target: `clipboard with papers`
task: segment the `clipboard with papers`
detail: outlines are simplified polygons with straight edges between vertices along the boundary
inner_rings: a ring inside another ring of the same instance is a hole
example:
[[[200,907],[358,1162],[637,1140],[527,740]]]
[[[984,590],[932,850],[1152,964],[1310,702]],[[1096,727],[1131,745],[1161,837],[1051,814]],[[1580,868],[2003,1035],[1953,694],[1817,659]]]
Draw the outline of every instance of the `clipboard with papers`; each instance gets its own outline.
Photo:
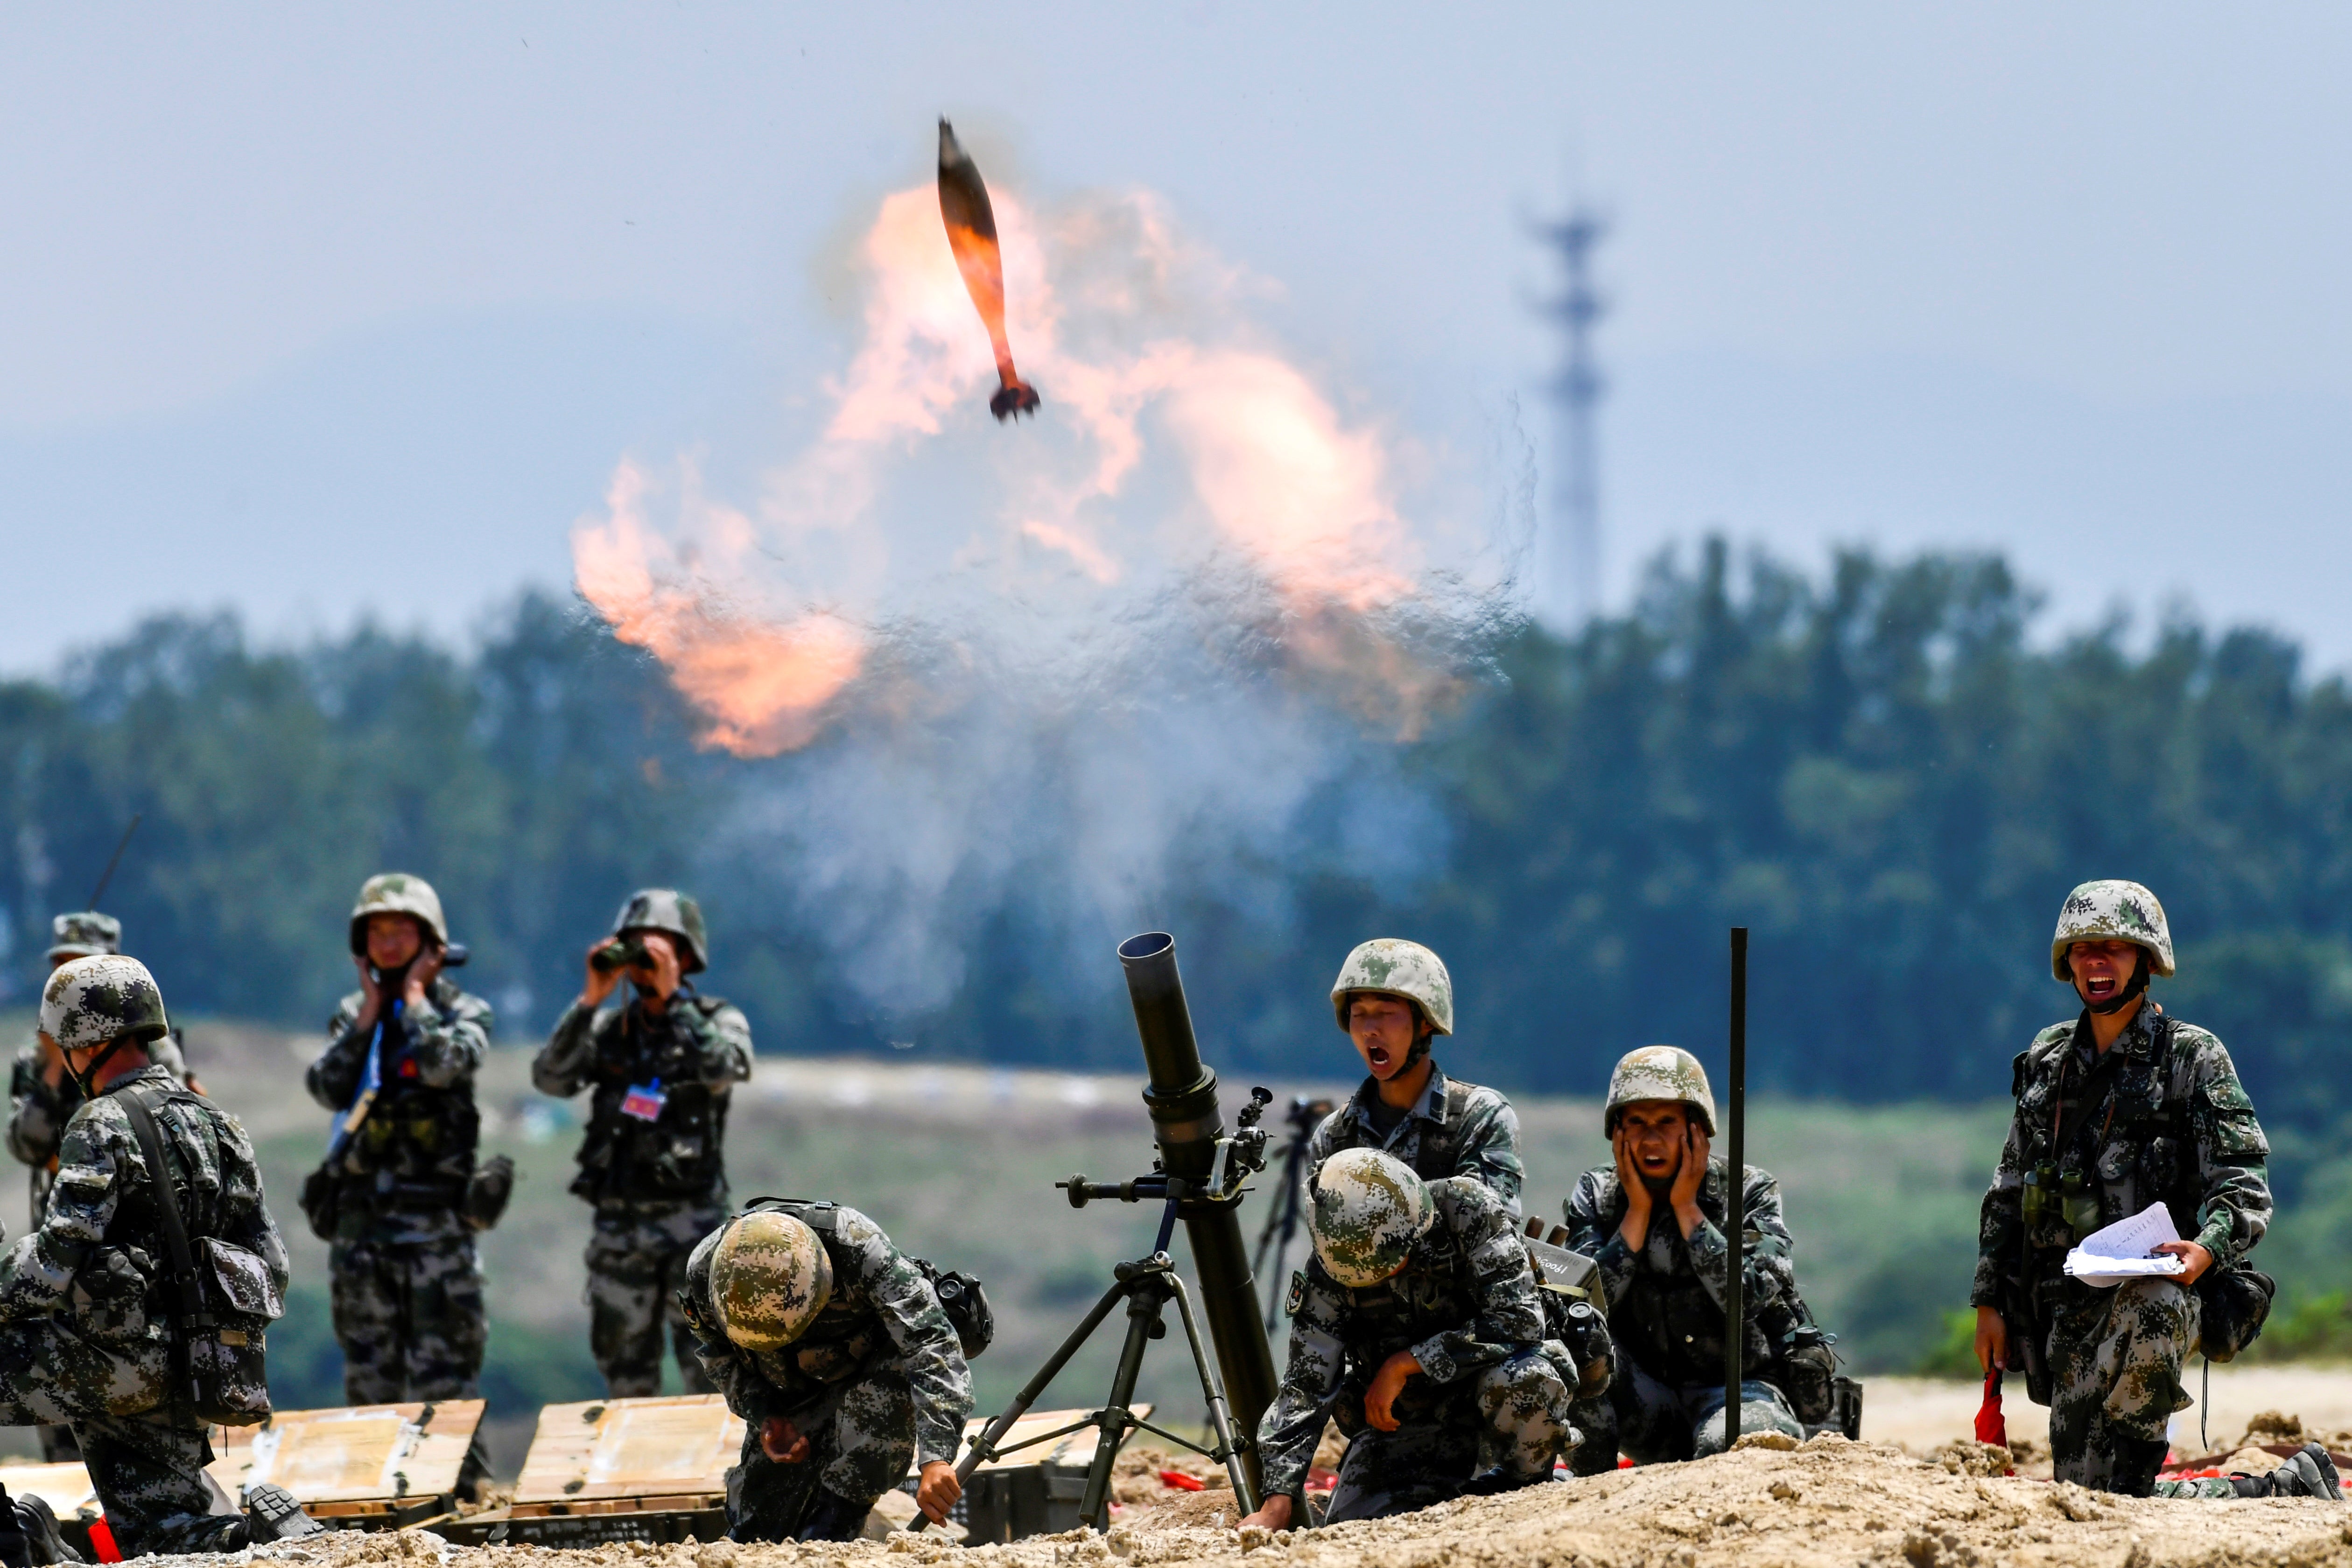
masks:
[[[2064,1274],[2094,1287],[2116,1287],[2136,1279],[2175,1277],[2186,1271],[2186,1262],[2178,1256],[2155,1253],[2157,1245],[2181,1240],[2166,1205],[2159,1201],[2142,1212],[2086,1236],[2065,1258],[2063,1267]]]

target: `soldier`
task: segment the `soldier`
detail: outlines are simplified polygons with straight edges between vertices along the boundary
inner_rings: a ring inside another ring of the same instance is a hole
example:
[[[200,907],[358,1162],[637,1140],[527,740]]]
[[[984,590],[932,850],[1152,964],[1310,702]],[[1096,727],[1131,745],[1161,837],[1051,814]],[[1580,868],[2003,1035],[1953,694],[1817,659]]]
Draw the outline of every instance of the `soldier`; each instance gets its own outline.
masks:
[[[610,933],[589,950],[584,990],[560,1019],[532,1067],[533,1084],[543,1093],[564,1099],[593,1084],[593,1110],[572,1192],[594,1205],[593,1231],[586,1255],[592,1351],[612,1397],[656,1394],[661,1389],[662,1328],[667,1315],[684,1386],[689,1394],[710,1392],[677,1300],[688,1255],[728,1215],[722,1142],[731,1086],[751,1075],[751,1044],[748,1022],[740,1008],[696,993],[688,977],[706,969],[709,950],[697,901],[672,889],[649,888],[629,897]],[[623,1007],[599,1011],[626,973],[637,994]]]
[[[2179,1377],[2185,1358],[2201,1346],[2224,1360],[2251,1338],[2270,1284],[2243,1263],[2272,1217],[2265,1138],[2225,1047],[2210,1032],[2168,1016],[2145,994],[2151,980],[2174,974],[2174,952],[2163,909],[2148,889],[2126,880],[2096,880],[2078,886],[2063,903],[2049,953],[2053,977],[2072,986],[2081,1005],[2077,1016],[2043,1029],[2012,1064],[2015,1116],[1981,1214],[1979,1258],[1971,1291],[1980,1365],[2024,1368],[2030,1398],[2049,1406],[2053,1468],[2058,1479],[2129,1495],[2148,1495],[2165,1456],[2169,1416],[2191,1404]],[[2161,1202],[2189,1238],[2156,1248],[2183,1260],[2179,1274],[2097,1289],[2063,1275],[2063,1254],[2081,1237]]]
[[[1467,1176],[1424,1183],[1402,1159],[1360,1147],[1335,1153],[1309,1180],[1312,1256],[1290,1285],[1291,1338],[1283,1382],[1257,1432],[1265,1499],[1244,1523],[1286,1530],[1301,1515],[1300,1488],[1327,1420],[1336,1420],[1349,1443],[1325,1522],[1386,1517],[1472,1492],[1495,1493],[1549,1479],[1556,1457],[1580,1443],[1568,1414],[1578,1374],[1567,1347],[1547,1339],[1538,1286],[1512,1217],[1491,1190]]]
[[[1727,1322],[1722,1298],[1729,1247],[1725,1236],[1730,1173],[1725,1162],[1709,1154],[1717,1111],[1703,1068],[1688,1052],[1661,1045],[1627,1053],[1612,1073],[1603,1117],[1614,1163],[1585,1173],[1563,1207],[1571,1247],[1595,1258],[1606,1289],[1610,1331],[1619,1356],[1605,1417],[1614,1431],[1588,1431],[1576,1468],[1583,1474],[1613,1468],[1620,1449],[1641,1463],[1700,1458],[1723,1449]],[[1790,1235],[1775,1178],[1749,1165],[1743,1171],[1743,1369],[1739,1430],[1807,1435],[1801,1418],[1826,1420],[1835,1361],[1796,1293]]]
[[[267,1209],[252,1146],[240,1126],[152,1060],[145,1047],[169,1030],[160,992],[142,963],[116,954],[76,958],[53,972],[42,994],[40,1033],[67,1063],[85,1098],[63,1131],[56,1188],[41,1226],[0,1256],[0,1424],[57,1423],[72,1426],[112,1534],[124,1554],[230,1550],[317,1530],[278,1488],[249,1488],[247,1517],[216,1513],[204,1468],[213,1458],[205,1426],[189,1407],[170,1354],[178,1304],[148,1163],[121,1100],[143,1095],[169,1154],[176,1204],[190,1237],[243,1251],[281,1296],[289,1279],[285,1251]]]
[[[1467,1175],[1492,1189],[1516,1220],[1524,1173],[1517,1147],[1518,1130],[1515,1110],[1498,1091],[1447,1078],[1430,1055],[1433,1036],[1452,1034],[1454,998],[1448,973],[1436,953],[1416,942],[1378,938],[1357,945],[1345,961],[1331,993],[1338,1026],[1347,1033],[1370,1072],[1353,1097],[1318,1126],[1308,1145],[1307,1163],[1316,1167],[1342,1148],[1381,1149],[1409,1164],[1424,1180]]]
[[[362,988],[344,998],[329,1026],[329,1044],[307,1072],[310,1094],[355,1128],[304,1192],[314,1228],[331,1242],[332,1324],[343,1352],[346,1397],[352,1405],[475,1397],[486,1339],[483,1287],[474,1230],[462,1207],[475,1170],[479,1125],[472,1082],[488,1045],[492,1009],[441,973],[448,938],[438,895],[420,878],[388,872],[367,879],[350,919],[349,939]]]
[[[57,1164],[62,1131],[83,1098],[59,1054],[37,1036],[16,1054],[12,1079],[12,1110],[6,1131],[7,1144],[14,1156],[30,1167],[30,1223],[35,1229],[41,1225]],[[53,920],[53,943],[46,954],[51,971],[77,957],[121,953],[121,926],[116,918],[91,910],[57,915]],[[204,1090],[187,1073],[177,1025],[148,1047],[149,1059],[166,1068],[195,1093]],[[68,1428],[44,1426],[38,1436],[47,1462],[69,1462],[80,1458]]]
[[[919,1458],[918,1505],[933,1522],[942,1522],[961,1494],[953,1465],[973,1395],[960,1340],[925,1272],[862,1213],[830,1204],[764,1200],[705,1237],[691,1254],[680,1301],[709,1373],[747,1428],[740,1461],[727,1476],[730,1536],[737,1541],[842,1541],[856,1538],[880,1493],[897,1486]]]

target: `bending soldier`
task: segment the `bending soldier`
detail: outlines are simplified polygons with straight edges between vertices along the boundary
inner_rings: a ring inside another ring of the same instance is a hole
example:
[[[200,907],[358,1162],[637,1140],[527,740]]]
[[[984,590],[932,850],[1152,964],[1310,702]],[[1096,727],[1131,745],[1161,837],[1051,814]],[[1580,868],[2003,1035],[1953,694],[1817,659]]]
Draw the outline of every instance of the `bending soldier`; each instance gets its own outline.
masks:
[[[1351,951],[1330,993],[1339,1026],[1350,1038],[1370,1073],[1353,1096],[1316,1128],[1307,1150],[1310,1170],[1341,1149],[1363,1147],[1385,1151],[1413,1168],[1424,1181],[1467,1175],[1490,1188],[1517,1219],[1524,1172],[1517,1150],[1518,1122],[1507,1100],[1496,1090],[1446,1077],[1431,1056],[1432,1038],[1453,1032],[1454,996],[1448,972],[1433,951],[1400,939],[1373,939]]]
[[[30,1167],[30,1225],[37,1229],[41,1226],[58,1163],[63,1129],[85,1099],[59,1053],[37,1033],[16,1058],[11,1088],[12,1110],[6,1131],[7,1146],[16,1158]],[[53,942],[46,956],[52,971],[74,958],[121,953],[121,925],[114,918],[93,910],[57,915],[53,921]],[[196,1093],[204,1092],[187,1073],[177,1025],[147,1047],[147,1057]],[[46,1426],[39,1431],[43,1455],[47,1462],[68,1462],[80,1458],[68,1428]]]
[[[344,998],[329,1026],[329,1045],[308,1070],[307,1085],[315,1100],[340,1114],[348,1136],[303,1194],[313,1229],[329,1241],[334,1331],[343,1352],[346,1399],[356,1405],[476,1396],[488,1330],[475,1229],[464,1208],[475,1170],[479,1125],[472,1082],[488,1045],[492,1009],[441,973],[448,938],[437,894],[420,878],[388,872],[365,882],[350,921],[349,939],[362,988]]]
[[[1622,1058],[1612,1074],[1603,1119],[1614,1163],[1585,1173],[1564,1206],[1570,1247],[1595,1258],[1605,1288],[1618,1365],[1606,1405],[1614,1431],[1590,1431],[1575,1468],[1584,1474],[1613,1468],[1620,1449],[1642,1463],[1699,1458],[1723,1449],[1727,1320],[1722,1299],[1728,1258],[1729,1169],[1710,1152],[1716,1110],[1704,1068],[1687,1051],[1664,1046],[1639,1048]],[[1747,1237],[1743,1271],[1743,1368],[1740,1431],[1774,1429],[1802,1438],[1805,1421],[1828,1418],[1834,1363],[1826,1337],[1814,1327],[1795,1289],[1791,1237],[1785,1224],[1776,1180],[1750,1165],[1743,1171],[1739,1222]]]
[[[751,1075],[752,1044],[744,1014],[723,1000],[697,994],[688,977],[706,969],[709,952],[703,919],[694,900],[670,889],[651,888],[631,895],[610,934],[590,950],[584,990],[562,1016],[532,1067],[533,1084],[542,1092],[563,1099],[593,1085],[593,1110],[572,1192],[594,1205],[593,1233],[585,1256],[593,1352],[612,1397],[656,1394],[661,1387],[662,1331],[667,1313],[686,1391],[710,1392],[677,1299],[689,1254],[728,1215],[723,1143],[730,1086]],[[637,993],[625,1006],[600,1011],[625,973]]]
[[[2147,1496],[2166,1454],[2169,1416],[2192,1404],[2181,1384],[2182,1362],[2201,1345],[2212,1359],[2229,1359],[2251,1338],[2267,1304],[2270,1282],[2243,1263],[2272,1217],[2266,1141],[2226,1049],[2210,1032],[2168,1016],[2146,995],[2149,981],[2174,973],[2174,952],[2162,907],[2142,885],[2105,879],[2078,886],[2063,905],[2049,954],[2053,977],[2073,986],[2082,1006],[2075,1018],[2044,1028],[2013,1063],[2014,1119],[1981,1214],[1979,1258],[1971,1291],[1980,1364],[2023,1368],[2031,1398],[2047,1405],[2056,1478],[2120,1493]],[[2099,1289],[2063,1275],[2063,1254],[2083,1237],[2160,1202],[2190,1238],[2159,1247],[2183,1262],[2180,1274]]]
[[[72,1072],[84,1100],[63,1130],[56,1186],[41,1226],[0,1256],[0,1425],[69,1424],[116,1542],[126,1558],[148,1552],[235,1552],[249,1543],[316,1530],[277,1488],[250,1488],[251,1518],[216,1513],[204,1468],[215,1456],[176,1377],[172,1350],[178,1301],[150,1165],[121,1101],[126,1092],[146,1096],[165,1151],[175,1201],[190,1237],[239,1249],[281,1299],[289,1279],[285,1248],[266,1208],[253,1148],[240,1126],[151,1058],[146,1047],[169,1031],[162,996],[143,964],[119,955],[74,958],[51,973],[41,998],[40,1033]]]
[[[861,1213],[834,1205],[763,1200],[701,1241],[691,1255],[680,1300],[709,1373],[747,1428],[740,1461],[727,1476],[730,1534],[735,1541],[838,1541],[856,1538],[875,1501],[920,1459],[918,1506],[940,1523],[961,1495],[953,1465],[972,1400],[969,1371],[957,1333],[923,1268]]]
[[[1425,1183],[1400,1158],[1376,1150],[1350,1149],[1333,1155],[1310,1179],[1312,1256],[1290,1286],[1291,1338],[1282,1386],[1258,1428],[1265,1502],[1245,1523],[1284,1530],[1300,1517],[1306,1471],[1328,1419],[1349,1439],[1325,1522],[1385,1517],[1473,1492],[1498,1492],[1549,1479],[1556,1458],[1580,1442],[1568,1414],[1579,1374],[1566,1347],[1547,1339],[1538,1286],[1513,1218],[1491,1190],[1466,1176]]]

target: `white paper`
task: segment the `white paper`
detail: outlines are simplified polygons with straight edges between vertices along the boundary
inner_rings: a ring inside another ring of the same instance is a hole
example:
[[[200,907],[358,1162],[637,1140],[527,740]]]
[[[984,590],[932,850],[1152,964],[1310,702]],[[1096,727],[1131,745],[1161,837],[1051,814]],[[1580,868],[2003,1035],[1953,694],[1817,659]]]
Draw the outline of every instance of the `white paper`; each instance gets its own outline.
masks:
[[[2178,1275],[2186,1270],[2186,1261],[2173,1255],[2155,1255],[2154,1248],[2159,1244],[2181,1239],[2168,1209],[2160,1201],[2138,1214],[2091,1234],[2068,1254],[2063,1264],[2063,1273],[2095,1287],[2114,1287],[2134,1279]]]

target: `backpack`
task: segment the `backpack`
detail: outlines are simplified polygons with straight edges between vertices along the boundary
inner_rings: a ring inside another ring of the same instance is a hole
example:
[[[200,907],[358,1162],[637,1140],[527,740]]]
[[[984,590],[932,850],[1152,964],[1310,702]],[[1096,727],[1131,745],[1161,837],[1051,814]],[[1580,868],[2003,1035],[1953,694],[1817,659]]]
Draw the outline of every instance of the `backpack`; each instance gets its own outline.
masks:
[[[982,1354],[992,1342],[995,1330],[993,1315],[980,1279],[961,1270],[942,1270],[928,1259],[903,1251],[901,1255],[925,1276],[957,1336],[961,1352],[968,1362]],[[832,1202],[762,1197],[749,1201],[740,1212],[745,1214],[763,1210],[782,1212],[803,1221],[824,1237],[836,1233],[839,1207]]]

